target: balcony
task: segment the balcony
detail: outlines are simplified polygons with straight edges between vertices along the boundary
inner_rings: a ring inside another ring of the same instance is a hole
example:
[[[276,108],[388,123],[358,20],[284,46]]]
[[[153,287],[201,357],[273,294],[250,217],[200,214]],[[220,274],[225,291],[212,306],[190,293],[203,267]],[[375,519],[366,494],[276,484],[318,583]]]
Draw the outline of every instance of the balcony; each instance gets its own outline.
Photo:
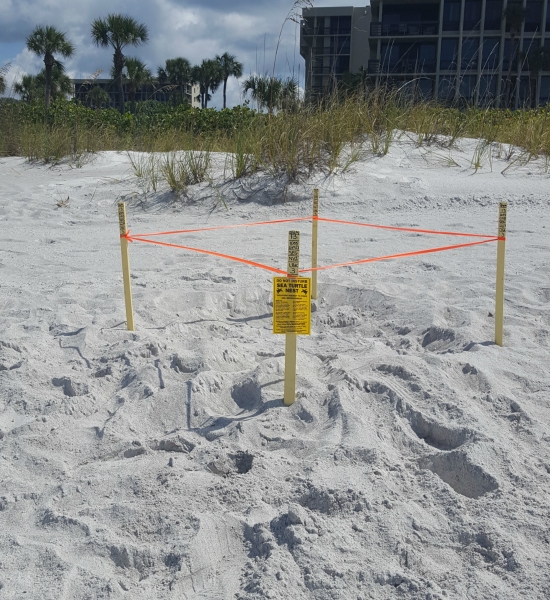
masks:
[[[433,36],[438,35],[439,27],[439,22],[427,21],[425,22],[403,23],[390,23],[372,22],[370,26],[370,33],[371,37],[389,37],[412,36]]]

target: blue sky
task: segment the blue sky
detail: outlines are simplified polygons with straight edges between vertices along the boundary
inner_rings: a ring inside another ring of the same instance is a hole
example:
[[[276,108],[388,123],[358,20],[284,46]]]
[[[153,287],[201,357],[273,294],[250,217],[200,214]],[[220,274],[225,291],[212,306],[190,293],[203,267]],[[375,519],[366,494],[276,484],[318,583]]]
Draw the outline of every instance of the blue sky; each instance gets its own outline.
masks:
[[[101,77],[108,77],[113,52],[93,45],[90,36],[90,25],[93,19],[112,13],[127,14],[149,27],[150,40],[147,45],[126,50],[127,55],[140,57],[154,71],[168,58],[183,56],[196,65],[204,58],[211,58],[226,51],[234,55],[243,63],[245,75],[255,72],[271,72],[275,48],[281,26],[293,5],[292,0],[149,0],[145,3],[129,0],[0,0],[0,66],[11,63],[8,79],[8,93],[12,82],[24,74],[38,72],[43,65],[40,58],[33,55],[25,48],[25,39],[37,25],[52,25],[65,32],[76,47],[76,55],[65,63],[68,74],[73,77],[87,77],[99,69],[103,70]],[[303,79],[304,63],[299,54],[299,32],[296,24],[290,22],[285,25],[278,54],[277,72],[287,75],[293,73]],[[238,81],[230,80],[228,87],[228,105],[242,102]],[[313,6],[351,6],[350,0],[315,0]],[[219,106],[222,100],[219,91],[214,97],[212,105]],[[365,1],[355,4],[362,6]]]

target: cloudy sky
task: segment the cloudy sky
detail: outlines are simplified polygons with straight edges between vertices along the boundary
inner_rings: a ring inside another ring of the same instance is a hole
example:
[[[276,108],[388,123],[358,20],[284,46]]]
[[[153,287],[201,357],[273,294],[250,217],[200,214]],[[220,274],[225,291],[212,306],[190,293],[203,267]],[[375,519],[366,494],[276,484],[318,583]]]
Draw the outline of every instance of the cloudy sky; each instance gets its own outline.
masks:
[[[98,69],[103,69],[102,76],[108,76],[113,54],[107,49],[93,46],[90,35],[90,24],[95,18],[104,17],[109,13],[120,13],[129,15],[149,27],[150,40],[147,45],[125,50],[126,55],[140,57],[154,72],[168,58],[184,56],[193,64],[227,51],[243,63],[245,76],[254,72],[271,72],[275,48],[281,26],[293,5],[293,0],[151,0],[145,1],[123,0],[0,0],[0,66],[11,63],[8,79],[8,96],[11,83],[25,73],[37,73],[43,66],[43,61],[25,49],[25,40],[36,25],[52,25],[65,32],[76,48],[75,57],[65,62],[68,74],[72,77],[88,77]],[[277,60],[277,72],[286,75],[293,73],[303,79],[304,63],[299,54],[299,32],[296,23],[290,22],[285,25]],[[242,102],[239,86],[235,79],[228,82],[228,102],[229,106]],[[314,0],[314,6],[350,6],[354,2],[349,0]],[[220,106],[222,100],[219,91],[213,98],[212,106]],[[366,0],[354,4],[367,4]]]

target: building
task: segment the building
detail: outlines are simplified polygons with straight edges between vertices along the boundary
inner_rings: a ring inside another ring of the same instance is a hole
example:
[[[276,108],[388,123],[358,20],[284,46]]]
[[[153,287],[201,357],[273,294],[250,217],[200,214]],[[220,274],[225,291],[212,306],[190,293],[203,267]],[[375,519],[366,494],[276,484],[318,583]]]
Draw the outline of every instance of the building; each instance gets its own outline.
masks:
[[[73,97],[84,104],[89,105],[93,105],[93,96],[92,89],[98,87],[107,93],[109,100],[105,105],[114,108],[118,108],[119,104],[118,97],[118,85],[111,79],[73,79],[74,91]],[[161,102],[169,102],[174,93],[182,93],[169,90],[170,86],[160,86],[157,84],[147,84],[137,89],[135,101],[155,100]],[[197,98],[199,95],[199,86],[195,85],[187,84],[183,95],[185,100],[194,107],[200,108],[200,102]],[[125,93],[125,102],[129,103],[129,98],[125,82],[123,85]]]
[[[490,104],[515,108],[550,103],[550,0],[425,0],[418,2],[407,0],[371,0],[369,19],[368,51],[362,46],[364,37],[361,31],[361,42],[351,46],[349,62],[351,72],[358,72],[357,66],[368,56],[368,76],[371,84],[399,86],[423,97],[455,102],[460,100],[477,104]],[[518,30],[511,29],[503,15],[509,3],[524,8],[524,17]],[[315,51],[306,59],[306,92],[310,81],[312,93],[316,82],[315,75]],[[311,11],[304,11],[303,49],[320,47],[314,42],[307,45],[305,31],[310,31]],[[330,11],[331,19],[339,15],[355,14],[358,8],[324,9]],[[351,40],[354,35],[352,23]]]
[[[357,8],[351,7],[340,7],[338,8],[322,8],[304,9],[301,26],[300,45],[300,52],[306,63],[306,97],[311,99],[325,94],[332,90],[336,82],[341,80],[346,73],[358,73],[368,68],[370,48],[369,42],[370,20],[370,7]]]

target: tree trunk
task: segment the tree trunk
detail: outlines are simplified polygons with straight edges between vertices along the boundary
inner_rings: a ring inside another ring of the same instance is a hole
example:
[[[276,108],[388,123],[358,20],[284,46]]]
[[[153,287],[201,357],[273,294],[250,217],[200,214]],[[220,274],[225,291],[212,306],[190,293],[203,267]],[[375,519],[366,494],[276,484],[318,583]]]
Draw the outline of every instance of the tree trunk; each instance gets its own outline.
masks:
[[[208,100],[208,92],[210,84],[210,81],[207,79],[205,82],[204,104],[204,108],[207,108]]]
[[[228,78],[226,77],[224,78],[223,95],[223,107],[225,110],[226,106],[226,92],[227,82]]]
[[[45,89],[45,107],[46,109],[50,106],[51,92],[51,80],[52,70],[54,63],[54,57],[50,53],[46,54],[44,59],[45,67],[46,80]]]
[[[119,48],[116,48],[114,55],[114,59],[115,77],[117,81],[118,86],[119,102],[119,110],[123,115],[125,111],[124,89],[122,77],[122,73],[124,66],[124,56]]]

